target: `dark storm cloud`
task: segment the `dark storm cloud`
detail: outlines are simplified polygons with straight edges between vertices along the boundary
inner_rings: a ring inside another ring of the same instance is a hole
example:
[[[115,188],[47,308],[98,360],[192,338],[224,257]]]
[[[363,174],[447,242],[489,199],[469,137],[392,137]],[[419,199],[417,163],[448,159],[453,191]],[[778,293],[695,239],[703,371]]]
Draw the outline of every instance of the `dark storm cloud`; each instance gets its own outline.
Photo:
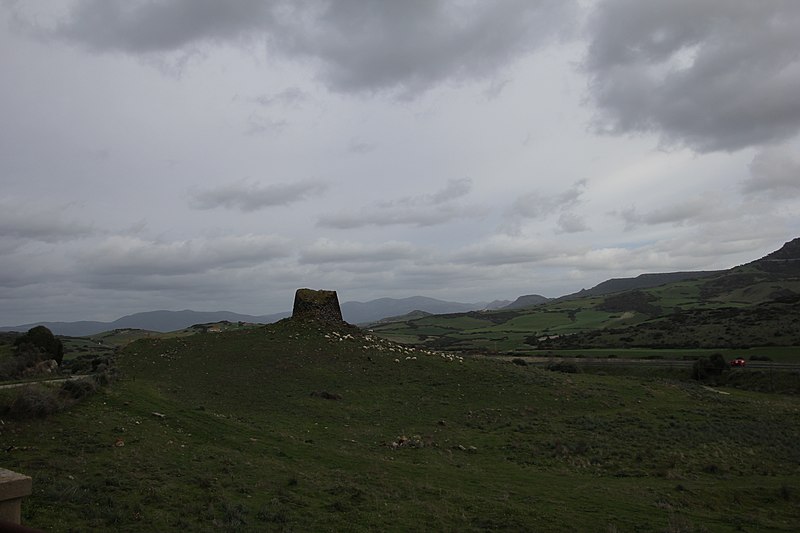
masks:
[[[237,209],[244,212],[250,212],[271,207],[282,206],[301,201],[313,196],[318,196],[328,188],[325,183],[305,181],[307,182],[288,183],[264,185],[241,182],[195,192],[192,196],[191,206],[197,209],[212,209],[216,208]]]
[[[518,57],[569,31],[575,14],[575,2],[571,0],[508,0],[489,2],[461,2],[425,0],[406,0],[401,2],[348,0],[303,0],[266,2],[259,0],[173,0],[169,2],[149,2],[124,0],[79,0],[65,19],[48,33],[99,52],[113,51],[134,54],[154,54],[190,51],[211,42],[265,42],[269,51],[292,57],[317,59],[321,78],[329,88],[344,92],[391,90],[407,96],[423,91],[444,80],[472,79],[491,75]]]
[[[54,28],[52,35],[81,44],[95,51],[118,51],[136,54],[179,50],[202,42],[238,40],[262,28],[274,25],[274,3],[257,0],[238,0],[230,2],[220,2],[216,0],[175,0],[158,2],[129,0],[83,0],[75,3],[67,19]]]
[[[770,149],[757,153],[750,165],[750,178],[744,181],[742,189],[747,194],[762,194],[777,198],[800,197],[800,157],[786,150],[778,149]]]
[[[421,227],[441,224],[458,219],[471,217],[482,212],[479,208],[457,204],[456,200],[468,194],[472,188],[472,179],[449,180],[445,187],[431,194],[405,197],[390,201],[380,202],[372,206],[366,206],[356,213],[351,210],[321,216],[318,221],[319,226],[341,229],[351,229],[370,226],[412,225]]]
[[[800,131],[800,1],[793,0],[671,0],[667,2],[632,0],[604,0],[598,3],[587,27],[590,43],[584,67],[590,76],[590,96],[599,110],[596,121],[598,131],[616,134],[651,132],[658,134],[665,145],[685,145],[699,152],[730,151],[787,139]]]

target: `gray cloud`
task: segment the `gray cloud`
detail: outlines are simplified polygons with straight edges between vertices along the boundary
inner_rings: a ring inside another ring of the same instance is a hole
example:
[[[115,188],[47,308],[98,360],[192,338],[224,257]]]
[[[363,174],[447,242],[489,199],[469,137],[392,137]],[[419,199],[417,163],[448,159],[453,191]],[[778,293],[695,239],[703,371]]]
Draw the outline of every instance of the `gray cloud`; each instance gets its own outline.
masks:
[[[590,76],[590,95],[599,110],[595,125],[598,131],[614,134],[655,132],[666,145],[685,145],[699,152],[730,151],[787,139],[800,131],[800,31],[800,3],[793,0],[772,0],[765,2],[718,0],[672,0],[668,2],[643,2],[639,0],[604,0],[598,3],[588,26],[590,44],[584,67]]]
[[[193,208],[202,210],[218,208],[235,209],[245,212],[250,212],[271,207],[288,205],[322,193],[328,188],[325,183],[306,181],[302,182],[263,185],[240,182],[200,191],[194,192],[190,203]]]
[[[287,127],[288,123],[284,120],[277,120],[254,113],[249,116],[247,122],[244,132],[246,135],[253,136],[279,133]]]
[[[590,229],[583,217],[575,213],[569,212],[563,212],[559,217],[557,224],[557,233],[577,233],[587,231]]]
[[[380,262],[411,259],[420,255],[418,250],[409,243],[392,241],[374,245],[366,245],[361,243],[339,242],[326,239],[321,239],[305,249],[300,256],[301,263],[314,264],[343,263]]]
[[[175,0],[167,2],[132,2],[117,0],[83,0],[75,3],[68,18],[51,30],[53,36],[75,42],[97,51],[114,51],[138,54],[166,52],[182,49],[204,42],[239,40],[263,27],[275,24],[273,3],[256,0],[239,0],[231,2],[218,2],[214,0]]]
[[[535,49],[571,27],[576,7],[575,0],[506,0],[502,2],[455,3],[442,0],[409,0],[401,2],[364,2],[357,0],[302,0],[266,2],[259,0],[240,0],[224,2],[213,0],[173,0],[169,2],[132,2],[121,0],[81,0],[74,5],[67,18],[46,32],[52,36],[82,45],[92,50],[144,54],[160,54],[191,51],[208,43],[265,41],[269,50],[290,56],[316,59],[321,67],[321,77],[328,87],[343,92],[390,90],[406,95],[413,95],[445,80],[475,79],[491,75],[518,57]]]
[[[755,155],[750,165],[750,177],[742,183],[743,192],[747,194],[761,194],[776,198],[795,197],[800,196],[800,157],[785,149],[772,148],[760,152]]]
[[[623,219],[628,230],[643,225],[649,225],[670,224],[681,225],[689,222],[713,218],[716,211],[713,205],[709,205],[708,201],[701,198],[696,198],[684,202],[652,210],[646,213],[639,213],[635,207],[631,207],[618,212],[612,213]]]
[[[239,268],[256,265],[289,255],[290,247],[287,239],[268,235],[248,235],[227,237],[216,239],[196,239],[184,241],[164,242],[156,242],[128,236],[112,236],[91,249],[76,252],[76,259],[89,275],[132,276],[173,276],[206,272],[217,269]]]
[[[512,205],[510,212],[512,216],[525,218],[538,219],[544,218],[556,212],[571,208],[578,204],[587,184],[587,180],[580,180],[574,184],[571,188],[561,193],[550,195],[543,195],[538,192],[532,192],[517,198]]]
[[[491,266],[497,266],[539,262],[560,253],[558,246],[551,242],[503,236],[495,236],[486,241],[468,246],[452,255],[453,262],[460,264]]]
[[[268,106],[279,105],[283,106],[292,105],[296,105],[304,101],[308,98],[307,94],[297,87],[291,87],[274,94],[264,94],[256,97],[252,100],[263,106]]]
[[[85,237],[93,233],[93,229],[89,225],[76,221],[66,219],[63,212],[69,208],[62,206],[36,204],[20,200],[0,202],[0,237],[6,237],[52,243]]]
[[[371,152],[375,150],[376,145],[371,143],[365,142],[355,138],[352,138],[348,144],[347,151],[351,153],[358,154],[366,154]]]
[[[445,187],[431,194],[403,197],[395,200],[382,202],[366,207],[355,213],[350,211],[324,215],[319,218],[318,225],[340,229],[349,229],[372,226],[410,225],[421,226],[429,226],[441,224],[457,219],[472,217],[482,212],[479,208],[455,204],[454,201],[468,194],[472,188],[472,180],[468,178],[454,180],[449,180]]]

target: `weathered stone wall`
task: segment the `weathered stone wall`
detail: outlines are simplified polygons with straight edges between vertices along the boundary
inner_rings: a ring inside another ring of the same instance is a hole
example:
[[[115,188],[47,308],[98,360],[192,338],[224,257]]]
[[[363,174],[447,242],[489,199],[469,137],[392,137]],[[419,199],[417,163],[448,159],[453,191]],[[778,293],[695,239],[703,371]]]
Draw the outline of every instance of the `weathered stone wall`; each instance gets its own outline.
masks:
[[[305,288],[301,288],[296,291],[292,316],[293,319],[306,319],[327,322],[343,322],[341,311],[336,291],[324,290],[314,290]]]

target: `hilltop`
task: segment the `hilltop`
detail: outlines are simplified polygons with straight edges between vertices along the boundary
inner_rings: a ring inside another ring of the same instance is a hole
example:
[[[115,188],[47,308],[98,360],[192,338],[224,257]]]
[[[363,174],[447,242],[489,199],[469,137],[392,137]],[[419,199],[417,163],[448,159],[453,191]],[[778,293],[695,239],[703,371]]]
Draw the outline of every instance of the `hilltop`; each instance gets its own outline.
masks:
[[[641,276],[627,280],[612,280],[584,293],[540,303],[534,307],[442,315],[379,325],[373,328],[376,333],[398,341],[429,347],[489,352],[495,351],[536,354],[541,351],[572,349],[660,349],[781,347],[800,346],[800,239],[794,239],[777,251],[753,262],[723,271]],[[611,288],[630,287],[624,291],[608,292]]]
[[[249,315],[226,311],[204,312],[189,310],[176,311],[160,310],[127,315],[110,322],[97,321],[51,322],[44,321],[12,326],[0,327],[0,331],[26,331],[38,325],[43,325],[58,335],[73,336],[88,336],[119,329],[140,329],[165,333],[187,328],[196,324],[223,322],[259,323],[263,324],[272,323],[289,316],[289,311],[264,315]],[[343,317],[349,322],[359,324],[368,323],[418,310],[430,313],[447,313],[483,309],[489,306],[502,306],[508,302],[498,301],[490,303],[463,303],[446,301],[426,297],[416,296],[401,299],[383,298],[366,302],[353,301],[341,303]]]
[[[492,530],[593,531],[731,530],[744,523],[753,530],[789,531],[800,521],[797,437],[800,433],[796,398],[738,392],[725,395],[698,385],[670,381],[570,374],[398,345],[345,323],[288,318],[267,326],[174,338],[143,338],[126,346],[116,358],[122,380],[51,419],[16,422],[6,418],[0,437],[5,466],[34,477],[34,494],[23,503],[23,523],[49,531],[208,531],[473,531]]]

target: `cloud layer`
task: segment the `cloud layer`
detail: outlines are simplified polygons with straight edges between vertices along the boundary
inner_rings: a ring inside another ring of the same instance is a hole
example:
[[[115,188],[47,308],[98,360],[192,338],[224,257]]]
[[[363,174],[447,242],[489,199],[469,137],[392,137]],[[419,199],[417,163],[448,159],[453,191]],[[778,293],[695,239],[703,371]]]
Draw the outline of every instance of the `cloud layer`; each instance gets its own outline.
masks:
[[[286,310],[297,286],[336,288],[343,300],[424,295],[462,301],[509,299],[531,292],[557,297],[611,278],[661,271],[726,268],[764,255],[800,233],[800,4],[792,0],[683,0],[646,2],[637,0],[420,0],[398,1],[316,0],[66,0],[55,2],[0,1],[0,55],[5,83],[0,83],[0,180],[3,193],[0,208],[0,325],[39,320],[113,319],[125,313],[162,308],[224,309],[259,314]]]
[[[665,145],[685,145],[699,152],[734,151],[751,146],[783,141],[800,131],[800,99],[796,97],[800,81],[800,4],[791,0],[771,0],[767,3],[724,0],[674,0],[667,2],[644,2],[637,0],[600,0],[588,24],[589,49],[584,68],[590,77],[590,95],[598,110],[596,130],[613,134],[656,133]]]
[[[243,182],[218,186],[210,189],[200,190],[193,193],[191,203],[192,207],[205,210],[218,208],[235,209],[245,212],[250,212],[277,206],[285,206],[323,193],[329,187],[323,182],[308,182],[285,183],[263,185],[259,184]]]
[[[218,43],[263,43],[269,51],[291,58],[307,58],[320,63],[319,76],[327,86],[335,91],[352,92],[391,90],[407,95],[418,93],[446,80],[471,79],[491,75],[518,57],[569,31],[575,13],[575,2],[571,0],[510,0],[487,3],[455,3],[442,0],[412,0],[400,2],[379,2],[304,0],[265,2],[258,0],[238,0],[221,3],[213,0],[175,0],[168,2],[132,2],[120,0],[81,0],[74,4],[67,18],[48,31],[50,35],[101,52],[120,52],[132,54],[184,53]]]

